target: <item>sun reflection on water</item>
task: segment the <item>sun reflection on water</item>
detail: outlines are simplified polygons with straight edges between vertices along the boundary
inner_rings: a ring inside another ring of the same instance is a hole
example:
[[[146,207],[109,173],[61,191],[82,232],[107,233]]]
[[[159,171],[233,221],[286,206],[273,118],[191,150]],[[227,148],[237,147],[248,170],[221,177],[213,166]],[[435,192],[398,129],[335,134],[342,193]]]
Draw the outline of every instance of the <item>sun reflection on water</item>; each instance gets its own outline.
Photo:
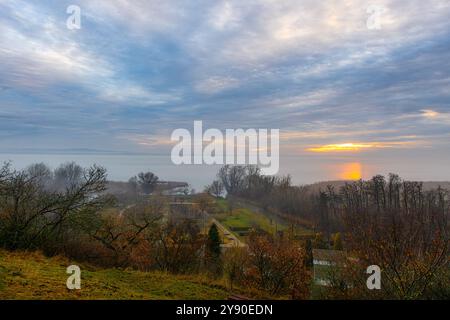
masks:
[[[339,166],[339,177],[340,179],[349,180],[358,180],[362,178],[362,167],[361,163],[357,162],[354,162],[350,163],[346,163],[341,166]]]

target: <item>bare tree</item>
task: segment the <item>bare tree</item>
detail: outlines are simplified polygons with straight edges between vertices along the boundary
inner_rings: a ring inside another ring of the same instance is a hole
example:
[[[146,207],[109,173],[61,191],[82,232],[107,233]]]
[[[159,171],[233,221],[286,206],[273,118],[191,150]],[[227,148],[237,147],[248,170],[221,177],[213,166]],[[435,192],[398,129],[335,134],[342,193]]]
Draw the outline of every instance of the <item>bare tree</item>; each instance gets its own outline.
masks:
[[[154,257],[159,268],[166,271],[177,273],[196,272],[200,266],[206,240],[205,236],[201,234],[200,230],[196,224],[191,220],[184,220],[175,222],[173,220],[161,226],[155,236],[155,246]]]
[[[242,166],[235,166],[225,165],[219,170],[218,177],[221,181],[227,193],[232,195],[237,194],[241,191],[243,187],[245,182],[246,172],[246,167]]]
[[[156,175],[151,172],[142,172],[138,174],[138,182],[141,189],[145,194],[149,194],[153,192],[157,184],[159,179]]]
[[[57,189],[71,188],[74,186],[78,185],[81,181],[83,177],[83,168],[74,162],[69,162],[59,166],[54,172],[55,185]]]
[[[140,204],[125,210],[120,216],[115,212],[102,214],[101,221],[96,229],[91,233],[92,238],[100,242],[104,248],[108,250],[110,259],[109,263],[113,266],[118,266],[125,267],[133,264],[132,259],[132,255],[133,249],[140,245],[151,242],[164,214],[167,209],[166,203],[161,199],[157,198],[146,204]],[[147,251],[146,255],[151,254]]]
[[[28,166],[26,170],[31,177],[35,177],[37,183],[44,187],[49,187],[53,179],[53,173],[49,167],[46,164],[42,163],[36,163],[29,166]]]
[[[246,276],[250,283],[254,282],[257,286],[273,295],[286,294],[290,294],[293,299],[304,299],[309,298],[309,273],[306,267],[306,255],[305,248],[286,238],[282,237],[275,238],[267,235],[259,235],[254,233],[250,236],[249,247],[249,268],[246,272]]]
[[[383,298],[412,299],[425,298],[435,284],[441,281],[449,267],[449,196],[448,192],[440,188],[428,191],[423,190],[422,183],[403,181],[396,175],[391,174],[387,182],[383,176],[375,176],[371,181],[348,184],[341,189],[341,202],[338,206],[345,224],[345,241],[347,248],[357,260],[355,268],[358,272],[374,264],[379,266],[383,273],[383,290],[379,293]],[[363,279],[363,272],[357,277],[355,273],[347,272],[354,275],[354,279]],[[365,288],[365,282],[360,280],[360,288]],[[367,294],[367,290],[361,290],[358,294]],[[356,290],[359,285],[355,283],[352,287]]]
[[[26,171],[13,171],[8,167],[1,169],[2,177],[0,181],[0,243],[5,247],[11,249],[18,249],[41,248],[51,243],[51,247],[56,247],[69,231],[81,230],[89,227],[91,218],[95,216],[96,212],[109,203],[110,199],[101,195],[106,190],[106,170],[100,167],[94,166],[84,171],[77,184],[72,184],[63,191],[51,191],[44,188],[38,183],[40,175],[32,175]]]
[[[131,192],[134,196],[137,196],[138,193],[138,189],[139,185],[138,180],[136,176],[132,176],[128,181],[128,184],[130,188]]]

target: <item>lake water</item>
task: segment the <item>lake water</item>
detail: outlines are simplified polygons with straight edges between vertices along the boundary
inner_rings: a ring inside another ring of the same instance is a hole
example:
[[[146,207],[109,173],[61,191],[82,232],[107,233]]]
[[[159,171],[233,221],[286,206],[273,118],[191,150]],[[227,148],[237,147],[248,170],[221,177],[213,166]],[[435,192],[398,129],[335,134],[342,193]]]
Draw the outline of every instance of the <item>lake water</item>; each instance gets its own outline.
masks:
[[[30,165],[31,163],[42,162],[53,168],[65,162],[74,161],[83,167],[87,167],[96,164],[103,166],[107,169],[109,180],[126,181],[131,177],[142,171],[151,171],[160,177],[161,180],[182,181],[188,182],[198,191],[203,190],[203,187],[211,182],[215,177],[221,166],[219,165],[182,165],[178,166],[173,164],[169,155],[138,155],[134,154],[130,155],[104,154],[0,154],[0,161],[12,161],[14,167],[18,169],[22,169]],[[330,172],[326,173],[323,169],[323,165],[306,166],[302,165],[300,160],[296,158],[291,158],[287,159],[281,159],[280,168],[280,174],[292,174],[296,183],[309,183],[330,177]]]
[[[33,163],[42,162],[53,168],[64,162],[74,161],[84,167],[96,164],[103,166],[108,170],[108,179],[118,181],[126,181],[131,177],[142,171],[153,171],[161,180],[182,181],[190,183],[199,192],[206,185],[212,182],[221,166],[217,165],[184,165],[178,166],[173,164],[169,155],[119,154],[0,154],[0,161],[12,161],[14,168],[21,169]],[[280,158],[280,169],[279,174],[291,174],[293,182],[297,184],[306,184],[321,181],[344,179],[370,178],[373,174],[387,174],[391,172],[399,173],[403,178],[421,180],[450,180],[450,177],[443,174],[448,172],[447,161],[435,162],[434,166],[424,166],[420,164],[426,161],[405,163],[401,161],[390,159],[376,159],[345,157],[331,159],[324,157],[313,157],[289,156]]]

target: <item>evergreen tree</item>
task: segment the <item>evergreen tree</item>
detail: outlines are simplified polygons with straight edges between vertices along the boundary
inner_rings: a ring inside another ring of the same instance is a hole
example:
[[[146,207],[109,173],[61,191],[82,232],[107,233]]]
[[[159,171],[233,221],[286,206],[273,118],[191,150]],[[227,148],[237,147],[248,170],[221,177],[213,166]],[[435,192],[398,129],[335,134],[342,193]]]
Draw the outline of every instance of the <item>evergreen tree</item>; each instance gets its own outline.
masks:
[[[206,258],[206,265],[208,269],[215,278],[221,275],[223,270],[223,265],[221,257],[221,242],[218,230],[216,225],[212,224],[209,230],[208,234],[208,238]]]
[[[215,259],[219,257],[221,252],[221,242],[218,230],[216,225],[212,224],[209,230],[208,235],[208,252],[211,257],[211,258]]]

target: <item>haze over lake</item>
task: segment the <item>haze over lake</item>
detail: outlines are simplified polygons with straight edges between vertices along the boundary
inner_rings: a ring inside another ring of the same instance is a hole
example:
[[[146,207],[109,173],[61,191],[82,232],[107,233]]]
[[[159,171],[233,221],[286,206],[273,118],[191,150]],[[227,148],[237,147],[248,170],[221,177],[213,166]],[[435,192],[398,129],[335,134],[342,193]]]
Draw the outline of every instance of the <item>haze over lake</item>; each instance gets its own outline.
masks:
[[[22,169],[33,163],[42,162],[54,168],[65,162],[74,161],[84,167],[96,164],[103,166],[108,170],[108,179],[118,181],[126,181],[131,177],[142,171],[151,171],[158,175],[161,180],[182,181],[189,182],[196,191],[201,191],[205,185],[211,183],[221,166],[217,165],[175,165],[171,162],[170,155],[128,154],[63,153],[53,153],[49,154],[37,153],[2,153],[0,157],[0,162],[11,161],[15,169]],[[400,174],[403,178],[412,180],[437,181],[450,180],[449,176],[445,174],[448,170],[445,161],[434,160],[433,166],[421,165],[420,162],[427,163],[426,158],[421,161],[412,161],[408,163],[403,163],[389,159],[380,159],[364,157],[360,155],[334,157],[331,162],[329,158],[317,156],[313,157],[288,155],[280,158],[280,175],[291,174],[294,184],[307,184],[321,181],[336,180],[367,179],[376,174],[386,174],[393,172]]]

